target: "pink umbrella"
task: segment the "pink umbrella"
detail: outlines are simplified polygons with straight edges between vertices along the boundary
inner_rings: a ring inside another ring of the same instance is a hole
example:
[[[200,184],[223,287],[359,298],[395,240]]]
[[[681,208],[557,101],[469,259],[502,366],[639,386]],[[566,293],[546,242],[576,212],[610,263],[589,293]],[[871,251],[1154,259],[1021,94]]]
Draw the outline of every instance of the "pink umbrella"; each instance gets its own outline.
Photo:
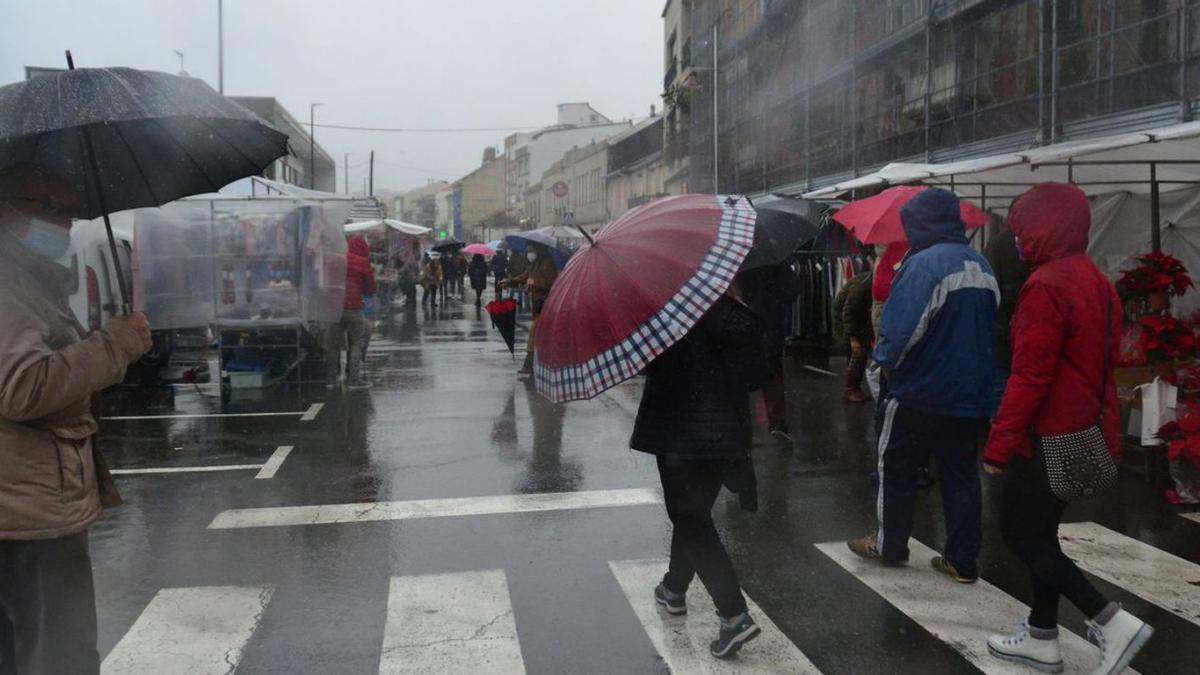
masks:
[[[496,254],[495,250],[483,244],[477,243],[468,246],[463,249],[464,254],[471,255],[479,254],[480,255],[490,256]]]
[[[902,207],[916,195],[930,188],[923,186],[898,186],[887,189],[875,196],[854,201],[834,214],[833,219],[843,225],[860,241],[866,244],[889,244],[906,240],[900,213]],[[992,216],[966,200],[962,200],[960,208],[963,221],[968,229],[980,227],[991,222]]]

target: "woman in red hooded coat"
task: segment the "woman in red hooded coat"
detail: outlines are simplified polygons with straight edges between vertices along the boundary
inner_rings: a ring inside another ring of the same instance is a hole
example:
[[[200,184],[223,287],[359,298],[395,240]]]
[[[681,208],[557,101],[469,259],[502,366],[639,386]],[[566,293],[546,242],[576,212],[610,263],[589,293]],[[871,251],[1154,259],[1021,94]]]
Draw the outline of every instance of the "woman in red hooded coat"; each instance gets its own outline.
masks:
[[[1023,629],[1015,634],[993,636],[987,640],[991,654],[1053,673],[1063,670],[1058,641],[1057,610],[1060,596],[1065,596],[1088,617],[1089,632],[1101,649],[1101,667],[1094,673],[1117,673],[1124,669],[1153,632],[1149,626],[1105,598],[1062,551],[1057,534],[1066,504],[1054,496],[1032,436],[1073,434],[1094,425],[1099,417],[1111,454],[1120,458],[1119,414],[1113,370],[1122,325],[1122,306],[1112,284],[1087,255],[1091,208],[1083,191],[1072,185],[1047,183],[1036,186],[1013,202],[1009,220],[1021,257],[1031,266],[1031,276],[1022,288],[1012,324],[1012,373],[985,450],[985,468],[990,475],[1006,474],[1001,507],[1001,525],[1007,546],[1029,567],[1033,588],[1033,608]]]

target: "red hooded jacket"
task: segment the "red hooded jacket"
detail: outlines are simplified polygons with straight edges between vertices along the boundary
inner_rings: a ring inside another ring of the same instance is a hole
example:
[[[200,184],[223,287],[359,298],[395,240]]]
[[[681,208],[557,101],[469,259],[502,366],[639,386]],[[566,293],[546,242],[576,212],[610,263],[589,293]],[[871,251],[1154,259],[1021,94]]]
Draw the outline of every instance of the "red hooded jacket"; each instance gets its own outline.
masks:
[[[1117,396],[1113,372],[1123,320],[1122,307],[1113,285],[1086,254],[1090,224],[1090,208],[1085,194],[1075,186],[1044,182],[1015,200],[1008,218],[1023,257],[1033,270],[1020,294],[1012,324],[1013,361],[1011,375],[986,447],[984,461],[1002,467],[1014,453],[1032,457],[1031,435],[1057,435],[1077,432],[1095,424],[1102,407],[1101,392],[1106,389],[1103,405],[1103,430],[1113,457],[1119,458],[1122,450]],[[1110,332],[1108,368],[1104,369],[1104,331]]]
[[[369,259],[370,250],[366,239],[361,235],[357,235],[349,239],[347,257],[347,276],[345,288],[344,310],[363,310],[363,295],[373,295],[376,291],[376,281],[373,269],[370,264]]]
[[[909,245],[907,241],[888,244],[876,265],[874,276],[872,282],[872,297],[877,302],[886,302],[890,294],[891,285],[897,273],[897,265],[903,260],[909,249]]]

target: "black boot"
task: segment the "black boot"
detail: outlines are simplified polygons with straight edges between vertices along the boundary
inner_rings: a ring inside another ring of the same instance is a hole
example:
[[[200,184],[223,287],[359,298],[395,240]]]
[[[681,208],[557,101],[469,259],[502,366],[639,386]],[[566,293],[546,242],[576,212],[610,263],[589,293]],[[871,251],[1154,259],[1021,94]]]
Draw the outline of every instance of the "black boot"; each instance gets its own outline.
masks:
[[[525,376],[531,376],[533,373],[533,363],[534,357],[532,352],[527,352],[522,368],[518,371],[518,375]]]

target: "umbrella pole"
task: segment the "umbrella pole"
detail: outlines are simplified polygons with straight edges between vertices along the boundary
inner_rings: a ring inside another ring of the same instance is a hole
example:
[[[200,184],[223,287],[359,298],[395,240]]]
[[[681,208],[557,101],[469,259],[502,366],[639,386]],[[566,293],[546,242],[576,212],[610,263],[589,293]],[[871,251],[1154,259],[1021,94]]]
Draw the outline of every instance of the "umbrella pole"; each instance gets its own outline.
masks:
[[[114,272],[116,276],[121,297],[121,315],[128,315],[130,311],[130,294],[123,271],[103,189],[100,179],[98,166],[89,129],[85,125],[81,130],[83,140],[84,150],[90,171],[91,179],[96,192],[98,203],[102,212],[113,264]],[[66,54],[69,70],[75,70],[72,53],[67,49]]]

